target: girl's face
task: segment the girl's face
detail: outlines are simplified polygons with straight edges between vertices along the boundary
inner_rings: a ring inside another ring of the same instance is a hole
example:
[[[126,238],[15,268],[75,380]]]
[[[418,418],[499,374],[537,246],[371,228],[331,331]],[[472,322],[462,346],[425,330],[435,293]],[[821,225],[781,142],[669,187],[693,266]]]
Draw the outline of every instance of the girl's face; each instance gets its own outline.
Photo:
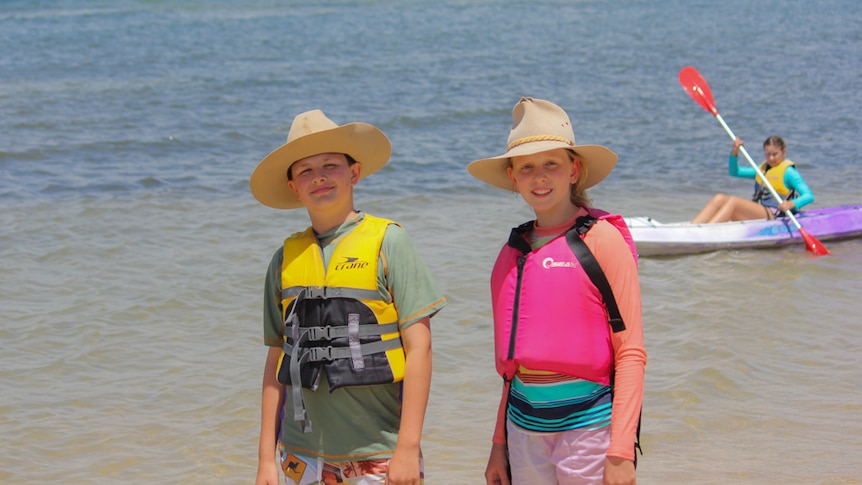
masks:
[[[507,168],[507,172],[514,187],[520,194],[527,204],[533,208],[541,226],[543,219],[553,221],[563,218],[559,223],[565,222],[574,206],[570,200],[570,187],[577,182],[579,171],[579,164],[572,161],[569,150],[564,149],[556,149],[529,155],[512,157],[512,166]]]
[[[773,145],[765,145],[764,148],[764,154],[766,162],[768,163],[770,167],[774,167],[784,160],[786,152],[786,148],[783,149]]]

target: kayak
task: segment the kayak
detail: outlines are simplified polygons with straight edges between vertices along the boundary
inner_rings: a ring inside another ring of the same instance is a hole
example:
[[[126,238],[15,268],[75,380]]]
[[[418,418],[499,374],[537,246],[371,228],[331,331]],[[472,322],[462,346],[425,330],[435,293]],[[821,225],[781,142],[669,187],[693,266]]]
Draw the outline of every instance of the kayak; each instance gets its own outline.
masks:
[[[692,224],[688,222],[662,223],[649,217],[625,217],[640,256],[668,256],[699,253],[727,249],[770,248],[796,244],[805,245],[794,224],[786,216],[770,220],[754,220],[709,224]],[[796,214],[796,218],[805,231],[819,240],[824,241],[862,237],[862,204],[806,210]]]

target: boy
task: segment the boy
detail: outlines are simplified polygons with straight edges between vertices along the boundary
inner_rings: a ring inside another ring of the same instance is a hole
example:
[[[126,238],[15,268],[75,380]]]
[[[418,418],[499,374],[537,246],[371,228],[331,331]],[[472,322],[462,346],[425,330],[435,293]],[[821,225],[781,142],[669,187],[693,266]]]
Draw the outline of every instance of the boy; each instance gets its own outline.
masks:
[[[288,237],[273,257],[266,276],[264,302],[264,341],[269,348],[264,371],[257,485],[278,483],[277,445],[286,485],[342,483],[358,485],[386,483],[422,484],[423,470],[420,441],[430,385],[431,367],[430,318],[447,304],[405,230],[399,224],[358,211],[354,208],[353,188],[359,180],[385,166],[391,153],[390,141],[377,127],[364,123],[335,124],[318,109],[299,114],[292,123],[286,143],[265,157],[253,172],[250,183],[253,196],[264,205],[281,209],[306,208],[312,224],[307,230]]]

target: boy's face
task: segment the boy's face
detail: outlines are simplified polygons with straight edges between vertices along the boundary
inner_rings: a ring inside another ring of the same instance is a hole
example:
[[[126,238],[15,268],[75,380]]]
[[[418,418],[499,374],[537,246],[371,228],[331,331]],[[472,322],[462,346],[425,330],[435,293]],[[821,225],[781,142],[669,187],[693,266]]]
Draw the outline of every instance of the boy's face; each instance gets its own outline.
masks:
[[[346,204],[352,206],[352,187],[358,182],[361,166],[358,162],[349,166],[345,155],[336,153],[326,153],[307,157],[296,162],[290,167],[292,179],[288,181],[289,188],[294,192],[301,203],[309,210],[321,209],[339,204]]]

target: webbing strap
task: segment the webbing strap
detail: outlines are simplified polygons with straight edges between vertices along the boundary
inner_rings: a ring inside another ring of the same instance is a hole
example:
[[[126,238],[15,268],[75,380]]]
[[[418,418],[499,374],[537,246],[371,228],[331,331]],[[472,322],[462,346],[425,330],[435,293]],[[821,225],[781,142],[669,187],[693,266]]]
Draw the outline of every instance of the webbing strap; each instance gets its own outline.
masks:
[[[330,340],[336,338],[350,337],[350,331],[349,326],[316,326],[314,327],[301,327],[302,332],[308,332],[308,341]],[[356,325],[357,335],[361,337],[377,336],[398,331],[398,322],[384,324],[360,324]]]
[[[586,233],[596,221],[596,217],[584,216],[577,219],[575,226],[566,233],[566,241],[592,282],[601,293],[609,315],[609,323],[614,333],[625,330],[625,325],[618,308],[613,292],[601,267],[588,247],[581,238],[581,234]]]
[[[353,353],[350,347],[333,347],[329,346],[311,347],[305,347],[283,343],[283,352],[291,357],[291,364],[294,360],[294,356],[303,363],[308,362],[332,361],[334,360],[352,357]],[[360,348],[362,356],[369,355],[395,349],[402,347],[401,337],[397,338],[361,344]],[[303,334],[300,341],[303,343],[307,341],[307,334]],[[293,376],[291,373],[291,383],[300,382],[293,380]],[[294,349],[299,349],[299,351],[294,353]]]
[[[305,299],[349,298],[367,300],[384,300],[377,290],[370,290],[342,287],[330,287],[326,286],[320,287],[297,287],[283,288],[281,294],[283,300],[295,296],[301,296]]]
[[[302,385],[301,380],[300,367],[307,359],[307,355],[300,356],[300,352],[294,352],[290,354],[289,367],[290,374],[294,413],[294,420],[300,422],[303,433],[310,433],[312,429],[312,424],[310,419],[307,414],[307,411],[302,394]],[[302,345],[301,338],[296,345]],[[299,325],[295,324],[294,329]],[[308,334],[303,334],[304,338]],[[285,346],[289,345],[285,343]]]

